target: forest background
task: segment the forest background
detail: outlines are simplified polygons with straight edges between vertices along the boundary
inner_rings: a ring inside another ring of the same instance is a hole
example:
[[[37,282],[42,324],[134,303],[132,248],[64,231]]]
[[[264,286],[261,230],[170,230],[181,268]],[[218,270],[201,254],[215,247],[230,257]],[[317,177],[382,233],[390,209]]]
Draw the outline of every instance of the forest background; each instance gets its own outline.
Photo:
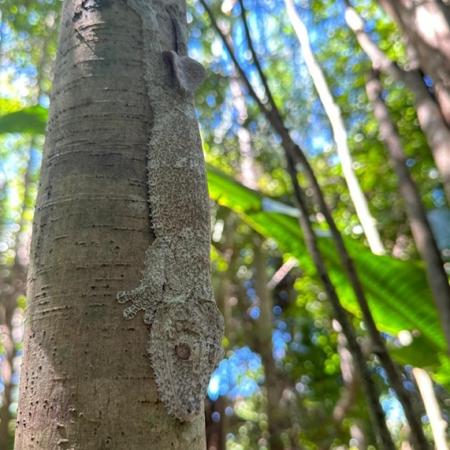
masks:
[[[404,177],[414,179],[421,207],[433,232],[440,260],[437,265],[450,262],[450,212],[448,208],[450,149],[433,138],[450,132],[447,105],[432,63],[429,68],[411,30],[421,36],[420,22],[437,43],[426,51],[438,66],[440,46],[450,45],[449,5],[437,0],[424,3],[441,9],[424,8],[408,29],[384,2],[360,1],[354,3],[326,1],[299,2],[263,0],[208,2],[201,1],[188,4],[189,54],[207,67],[208,77],[195,96],[207,165],[211,200],[213,279],[217,300],[226,320],[225,357],[214,373],[209,386],[206,412],[208,449],[278,449],[375,448],[377,436],[370,419],[363,380],[355,367],[355,356],[328,302],[329,293],[317,275],[317,260],[310,257],[311,239],[299,229],[298,193],[291,185],[293,175],[302,186],[309,180],[307,171],[288,161],[293,144],[302,149],[314,171],[335,222],[354,261],[381,338],[399,367],[402,388],[417,411],[427,439],[439,448],[446,448],[445,428],[450,406],[450,365],[447,355],[448,330],[440,324],[445,312],[433,287],[434,270],[420,239],[422,231],[414,233],[418,213],[404,185]],[[51,86],[61,2],[52,0],[22,1],[0,0],[0,294],[1,360],[0,449],[12,448],[20,366],[28,251]],[[347,310],[380,399],[395,446],[407,449],[411,438],[403,404],[366,324],[328,223],[313,187],[307,186],[304,195],[319,250],[340,300]]]

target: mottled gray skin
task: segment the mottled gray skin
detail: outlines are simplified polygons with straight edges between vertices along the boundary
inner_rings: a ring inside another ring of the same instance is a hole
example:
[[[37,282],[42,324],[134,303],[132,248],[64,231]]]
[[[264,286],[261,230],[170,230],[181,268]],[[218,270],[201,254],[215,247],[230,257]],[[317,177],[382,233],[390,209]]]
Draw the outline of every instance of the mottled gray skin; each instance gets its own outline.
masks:
[[[223,333],[223,319],[214,301],[210,278],[210,216],[204,162],[197,122],[193,105],[192,90],[201,82],[204,72],[197,62],[180,53],[186,51],[184,38],[180,34],[185,12],[166,2],[163,9],[167,14],[154,14],[153,3],[143,0],[129,0],[128,4],[142,19],[145,47],[145,61],[148,98],[153,118],[148,147],[148,185],[151,222],[155,239],[146,252],[144,275],[139,286],[132,290],[118,293],[119,302],[128,304],[124,311],[124,318],[131,319],[141,310],[144,314],[144,322],[151,327],[147,350],[151,360],[159,395],[169,413],[182,421],[191,421],[200,413],[209,378],[221,355],[220,343]],[[173,30],[172,36],[161,36],[158,30]]]

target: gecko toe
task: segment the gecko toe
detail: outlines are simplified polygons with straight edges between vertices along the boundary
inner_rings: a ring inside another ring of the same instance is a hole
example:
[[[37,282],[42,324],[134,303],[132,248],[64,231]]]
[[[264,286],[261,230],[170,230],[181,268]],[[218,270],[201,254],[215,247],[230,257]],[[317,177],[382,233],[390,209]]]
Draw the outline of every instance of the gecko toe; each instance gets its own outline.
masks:
[[[133,319],[141,308],[136,305],[137,304],[132,304],[132,305],[124,309],[123,314],[124,318],[128,320]]]
[[[130,301],[130,297],[128,292],[119,292],[116,297],[118,303],[123,304],[124,304]]]

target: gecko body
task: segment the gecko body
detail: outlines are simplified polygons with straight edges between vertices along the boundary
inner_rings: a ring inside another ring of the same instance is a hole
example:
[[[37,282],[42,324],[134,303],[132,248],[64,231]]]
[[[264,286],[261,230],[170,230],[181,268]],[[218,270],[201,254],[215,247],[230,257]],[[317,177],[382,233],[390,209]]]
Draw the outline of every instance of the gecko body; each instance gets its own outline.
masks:
[[[182,421],[190,421],[200,413],[209,378],[222,354],[220,342],[223,334],[223,320],[214,300],[210,278],[210,216],[204,163],[197,122],[193,105],[192,92],[203,77],[201,65],[183,54],[186,49],[180,25],[186,13],[174,4],[163,3],[161,8],[155,8],[155,4],[145,0],[128,0],[127,4],[141,17],[143,33],[143,60],[148,99],[152,110],[153,122],[148,143],[148,187],[151,224],[155,239],[146,251],[143,278],[135,289],[118,293],[118,301],[127,305],[123,312],[125,319],[132,319],[139,312],[143,311],[143,320],[151,329],[146,351],[150,357],[160,397],[170,414]],[[171,23],[174,36],[163,36],[160,31],[169,29]]]

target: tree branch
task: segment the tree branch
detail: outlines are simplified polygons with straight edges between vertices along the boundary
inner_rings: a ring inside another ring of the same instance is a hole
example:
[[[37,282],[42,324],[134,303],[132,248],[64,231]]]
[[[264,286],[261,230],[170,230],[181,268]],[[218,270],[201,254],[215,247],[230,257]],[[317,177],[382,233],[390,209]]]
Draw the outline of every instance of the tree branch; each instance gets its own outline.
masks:
[[[349,0],[343,0],[346,6],[345,11],[345,20],[350,29],[354,32],[359,44],[371,61],[374,69],[389,73],[394,79],[402,80],[406,73],[407,72],[402,69],[393,61],[378,47],[365,30],[364,21],[357,11],[354,9]]]
[[[267,79],[262,69],[258,56],[257,56],[253,42],[249,28],[247,17],[247,13],[244,4],[243,0],[238,0],[241,10],[241,16],[247,41],[252,57],[254,63],[264,87],[266,95],[269,101],[269,103],[273,112],[279,115],[281,113],[276,106],[271,90],[269,87]]]
[[[210,8],[205,0],[200,0],[201,4],[207,13],[211,23],[213,27],[221,38],[222,42],[226,48],[229,55],[233,62],[250,95],[254,100],[257,104],[261,111],[267,116],[269,112],[264,104],[257,94],[249,80],[245,72],[236,57],[231,43],[223,31],[218,24]]]

